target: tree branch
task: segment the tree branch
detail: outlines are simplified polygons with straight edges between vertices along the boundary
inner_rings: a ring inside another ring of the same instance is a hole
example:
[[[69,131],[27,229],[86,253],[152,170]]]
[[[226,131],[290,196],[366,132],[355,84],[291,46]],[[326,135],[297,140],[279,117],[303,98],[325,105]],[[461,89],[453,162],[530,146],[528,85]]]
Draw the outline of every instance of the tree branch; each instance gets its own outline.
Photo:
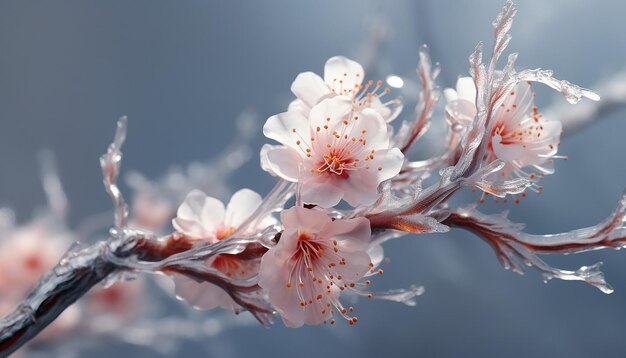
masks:
[[[491,215],[484,214],[476,210],[475,206],[468,206],[452,209],[446,219],[441,222],[451,227],[460,228],[474,233],[491,245],[503,266],[521,274],[524,272],[524,265],[534,268],[541,272],[545,281],[555,278],[565,280],[578,280],[583,281],[596,287],[605,293],[612,293],[614,289],[605,281],[603,273],[598,269],[602,262],[589,266],[584,266],[575,271],[562,270],[552,267],[539,258],[537,254],[559,254],[576,253],[607,248],[619,249],[626,246],[626,229],[625,225],[626,203],[626,192],[622,197],[613,213],[606,219],[598,224],[593,226],[556,234],[541,235],[531,234],[523,232],[524,225],[511,222],[506,216],[506,212],[501,214]]]

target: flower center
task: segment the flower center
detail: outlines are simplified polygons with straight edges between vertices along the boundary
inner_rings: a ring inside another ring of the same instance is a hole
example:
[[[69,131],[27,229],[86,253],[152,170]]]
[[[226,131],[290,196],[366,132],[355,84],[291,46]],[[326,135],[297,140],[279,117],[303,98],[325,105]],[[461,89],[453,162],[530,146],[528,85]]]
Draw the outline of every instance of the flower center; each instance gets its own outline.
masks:
[[[392,105],[396,105],[400,103],[399,99],[393,99],[383,103],[379,99],[390,93],[392,91],[387,87],[383,87],[383,81],[379,80],[375,82],[372,80],[367,81],[364,85],[356,83],[353,88],[348,88],[345,84],[344,79],[339,78],[334,78],[330,86],[331,90],[336,94],[351,97],[353,100],[353,108],[358,111],[364,108],[371,108],[373,103],[387,107]],[[348,73],[344,73],[344,78],[348,77]]]
[[[349,156],[352,153],[332,148],[330,152],[322,156],[323,160],[318,163],[319,167],[314,171],[319,174],[326,172],[329,174],[334,174],[342,178],[346,179],[349,177],[348,170],[353,170],[357,168],[360,160]]]
[[[234,227],[227,227],[229,228],[220,229],[216,231],[216,239],[218,240],[222,240],[228,237],[234,232],[236,228]]]
[[[356,317],[349,317],[348,312],[353,312],[353,308],[346,309],[340,302],[338,293],[347,289],[357,289],[354,287],[369,285],[369,280],[364,284],[349,281],[338,273],[338,267],[348,265],[347,259],[342,256],[341,249],[336,240],[330,240],[313,235],[302,230],[298,235],[297,249],[292,258],[292,265],[286,285],[287,288],[295,288],[300,299],[299,305],[305,310],[309,309],[318,310],[321,315],[330,319],[331,325],[335,322],[331,318],[333,314],[333,307],[351,324],[356,323]]]

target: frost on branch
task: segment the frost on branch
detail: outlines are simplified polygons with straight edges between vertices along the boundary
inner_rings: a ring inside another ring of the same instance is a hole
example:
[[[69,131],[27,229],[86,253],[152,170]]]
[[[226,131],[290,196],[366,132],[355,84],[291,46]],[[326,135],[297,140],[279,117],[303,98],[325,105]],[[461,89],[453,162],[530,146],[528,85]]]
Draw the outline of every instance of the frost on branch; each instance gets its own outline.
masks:
[[[462,228],[473,232],[491,245],[503,266],[520,274],[524,272],[524,265],[534,268],[541,272],[545,281],[554,278],[565,280],[577,280],[586,282],[596,287],[605,293],[612,293],[613,289],[605,280],[600,268],[601,263],[582,267],[575,271],[571,271],[553,268],[538,257],[537,254],[575,253],[606,248],[620,249],[626,245],[626,192],[622,197],[612,214],[606,219],[597,225],[558,234],[536,235],[523,232],[524,225],[513,223],[507,219],[507,212],[496,215],[488,215],[480,212],[473,206],[465,206],[450,211],[448,218],[443,222],[451,226]]]
[[[127,127],[127,117],[121,117],[117,123],[117,127],[113,141],[108,148],[106,153],[100,158],[100,162],[103,174],[103,182],[106,190],[113,202],[115,211],[115,228],[121,228],[125,226],[128,215],[128,207],[124,200],[123,196],[117,185],[117,180],[119,173],[122,157],[121,147],[125,140]]]
[[[108,238],[89,245],[74,245],[54,268],[45,273],[31,293],[0,324],[0,350],[10,353],[28,341],[98,283],[108,284],[137,277],[142,273],[161,273],[175,282],[177,296],[197,309],[223,308],[234,313],[249,311],[262,325],[271,325],[277,313],[287,326],[298,327],[307,324],[334,323],[339,316],[351,325],[359,321],[352,306],[343,305],[344,294],[412,304],[425,290],[420,286],[377,293],[370,290],[373,276],[382,275],[383,243],[407,234],[444,233],[455,227],[472,231],[492,246],[504,266],[522,274],[525,265],[540,271],[545,279],[582,280],[609,294],[611,290],[597,264],[571,271],[554,268],[539,258],[538,254],[579,252],[607,247],[624,247],[626,198],[622,199],[611,217],[596,226],[553,235],[534,235],[523,232],[523,225],[510,222],[505,215],[486,215],[471,206],[457,206],[449,199],[468,186],[506,200],[509,195],[525,195],[525,189],[541,191],[538,179],[553,172],[562,127],[557,118],[544,117],[534,105],[530,82],[540,82],[560,92],[572,104],[584,98],[599,100],[594,92],[553,77],[551,70],[515,70],[516,54],[510,54],[503,68],[497,65],[511,39],[509,32],[517,9],[508,1],[493,24],[495,38],[491,56],[485,60],[481,43],[470,56],[470,76],[459,78],[455,89],[446,89],[442,114],[437,111],[440,91],[435,81],[441,68],[432,62],[425,46],[420,49],[417,73],[422,87],[415,110],[394,135],[393,121],[399,116],[403,105],[381,81],[366,80],[362,65],[342,55],[327,60],[321,76],[309,71],[297,75],[290,88],[295,97],[285,112],[267,118],[262,133],[279,144],[265,144],[260,152],[261,168],[277,178],[276,186],[264,197],[246,188],[235,192],[227,204],[213,197],[227,194],[226,178],[247,159],[253,125],[240,126],[238,138],[213,162],[190,165],[186,171],[171,171],[160,181],[150,181],[135,173],[128,178],[135,192],[132,216],[117,185],[128,120],[120,118],[113,142],[100,160],[105,188],[114,203],[115,221]],[[411,148],[425,133],[436,114],[448,125],[439,156],[413,161]],[[42,175],[52,214],[62,221],[65,211],[65,199],[54,171],[47,167]],[[143,330],[135,339],[155,339]],[[351,207],[343,210],[338,204],[343,200]],[[170,220],[175,231],[165,232]],[[295,194],[295,206],[286,206]],[[93,303],[103,299],[96,291]],[[8,233],[13,222],[7,219],[6,224]]]
[[[428,47],[424,45],[419,48],[419,64],[417,70],[418,75],[422,86],[422,90],[419,95],[419,100],[414,112],[413,120],[403,122],[400,129],[393,139],[394,144],[404,152],[408,150],[414,142],[418,140],[428,130],[429,122],[439,98],[440,93],[435,81],[440,72],[440,65],[437,63],[433,65],[429,53]]]

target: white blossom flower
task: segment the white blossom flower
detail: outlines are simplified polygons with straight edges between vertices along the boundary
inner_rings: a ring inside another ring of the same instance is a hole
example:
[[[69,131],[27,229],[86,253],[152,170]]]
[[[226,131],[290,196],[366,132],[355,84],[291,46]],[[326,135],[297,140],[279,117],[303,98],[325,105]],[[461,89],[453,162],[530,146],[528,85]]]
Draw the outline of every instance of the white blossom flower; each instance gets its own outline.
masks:
[[[176,230],[190,238],[211,243],[227,238],[243,223],[250,217],[262,202],[261,196],[252,190],[242,189],[235,193],[226,207],[222,202],[215,198],[206,196],[202,191],[196,190],[189,193],[182,205],[178,208],[177,217],[172,221]],[[210,309],[218,307],[235,311],[240,308],[224,290],[210,283],[200,283],[184,277],[176,276],[175,281],[177,295],[196,308],[205,309]],[[204,261],[205,265],[216,269],[229,277],[237,279],[244,279],[255,275],[258,271],[259,260],[242,260],[233,255],[221,254],[210,257]],[[268,216],[261,221],[257,228],[250,228],[254,230],[261,230],[275,223],[274,217]]]
[[[343,199],[353,206],[372,204],[378,196],[377,189],[380,183],[397,175],[403,163],[404,157],[399,149],[390,147],[390,140],[386,123],[377,111],[367,108],[359,112],[353,110],[351,100],[343,95],[324,100],[313,107],[308,118],[298,112],[290,111],[270,117],[265,124],[263,130],[267,137],[280,142],[283,146],[274,146],[266,145],[261,152],[262,168],[286,180],[301,184],[300,193],[303,202],[329,208],[337,204]]]
[[[493,115],[493,123],[488,146],[488,154],[484,161],[489,162],[499,159],[505,161],[505,167],[487,179],[495,181],[516,178],[527,178],[533,182],[531,189],[537,191],[543,188],[534,182],[544,175],[554,173],[553,158],[561,158],[556,155],[562,130],[562,125],[560,121],[544,118],[533,103],[534,94],[529,83],[524,82],[517,85],[506,97],[502,104]],[[473,81],[469,76],[457,80],[457,90],[448,89],[444,92],[448,102],[445,110],[458,122],[468,126],[476,114],[475,100],[476,90]]]
[[[262,258],[259,274],[259,285],[268,292],[270,301],[281,316],[285,324],[290,327],[299,327],[306,323],[312,325],[329,322],[333,323],[334,308],[352,324],[356,322],[357,318],[348,316],[348,312],[352,312],[353,308],[345,308],[338,299],[342,291],[365,285],[358,282],[373,266],[368,251],[371,232],[369,221],[363,218],[332,220],[324,211],[294,207],[281,213],[281,221],[285,228],[280,237],[278,244],[270,249]]]
[[[289,106],[289,111],[298,111],[307,117],[310,110],[324,99],[333,97],[338,95],[345,96],[351,99],[353,107],[357,111],[367,108],[372,108],[382,116],[386,122],[390,122],[398,116],[402,109],[401,101],[397,98],[382,103],[381,98],[390,93],[390,88],[382,88],[383,82],[370,80],[363,84],[364,76],[364,70],[359,63],[342,56],[336,56],[327,60],[324,69],[324,79],[312,72],[303,72],[298,75],[291,86],[291,90],[297,98]]]

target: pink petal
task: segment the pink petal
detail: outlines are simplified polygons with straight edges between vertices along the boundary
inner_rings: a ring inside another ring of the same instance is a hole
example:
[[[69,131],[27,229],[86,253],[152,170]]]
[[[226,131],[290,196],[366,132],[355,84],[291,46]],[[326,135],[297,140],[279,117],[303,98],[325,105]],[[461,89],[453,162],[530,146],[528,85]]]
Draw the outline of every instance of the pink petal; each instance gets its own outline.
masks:
[[[259,286],[268,291],[270,300],[283,319],[286,325],[293,327],[300,327],[304,322],[304,311],[299,305],[300,300],[297,296],[297,292],[295,287],[287,288],[288,276],[291,269],[290,265],[292,256],[296,252],[297,236],[298,234],[297,229],[287,229],[282,232],[281,238],[278,244],[263,255],[259,270]]]
[[[307,106],[303,101],[299,99],[294,99],[288,106],[288,112],[298,112],[302,114],[304,116],[308,118],[311,107]]]
[[[302,161],[300,154],[294,149],[287,147],[276,147],[267,151],[267,160],[266,162],[269,167],[271,172],[286,180],[293,182],[297,182],[300,176],[300,164]]]
[[[343,250],[340,248],[338,252],[344,260],[345,259],[346,264],[342,265],[337,265],[334,269],[336,273],[342,276],[345,283],[355,283],[358,281],[371,269],[369,265],[371,262],[369,255],[364,251],[353,251]]]
[[[361,251],[365,252],[368,248],[371,235],[370,223],[368,219],[361,217],[360,218],[337,220],[333,221],[326,225],[319,235],[325,237],[331,237],[337,241],[341,247],[350,251]]]
[[[179,207],[177,211],[177,217],[188,220],[199,220],[199,213],[201,213],[205,200],[206,194],[199,190],[193,190],[188,193],[182,204]]]
[[[189,236],[197,238],[208,239],[212,238],[218,228],[223,222],[225,209],[222,202],[214,198],[210,197],[198,190],[194,190],[187,195],[184,201],[178,209],[177,216],[172,222],[176,230]]]
[[[210,232],[206,232],[204,228],[199,221],[191,220],[187,220],[180,218],[176,218],[172,220],[172,224],[177,232],[183,233],[187,236],[198,239],[208,238],[214,235]]]
[[[263,170],[272,174],[272,175],[276,175],[271,169],[271,168],[267,154],[270,150],[278,148],[282,148],[284,146],[278,145],[264,144],[261,149],[260,152],[260,165],[262,169]]]
[[[291,90],[295,96],[299,98],[307,107],[311,108],[317,104],[322,99],[328,96],[332,93],[328,86],[324,82],[320,76],[312,72],[303,72],[298,75],[291,86]]]
[[[456,85],[456,89],[457,93],[459,99],[463,99],[472,103],[475,103],[476,99],[476,88],[473,79],[470,77],[460,77],[457,81]]]
[[[369,164],[376,173],[379,183],[392,178],[396,176],[400,171],[404,162],[404,154],[397,148],[378,150],[374,153],[374,159],[369,162]]]
[[[343,56],[336,56],[331,58],[326,62],[324,70],[324,80],[329,87],[334,90],[336,94],[353,96],[358,90],[356,86],[362,83],[364,76],[364,70],[360,64]]]
[[[299,149],[298,141],[308,144],[310,140],[310,129],[307,118],[302,115],[302,113],[293,111],[291,112],[285,112],[268,118],[263,128],[263,132],[266,137],[273,139],[284,145],[288,146],[295,149]]]
[[[387,124],[381,115],[373,109],[367,108],[358,114],[358,119],[353,121],[352,135],[358,138],[362,136],[366,141],[366,147],[368,150],[389,149],[389,141],[390,137],[388,133]]]
[[[525,82],[517,84],[514,88],[513,95],[508,94],[503,103],[503,107],[500,107],[496,113],[496,123],[504,123],[506,128],[513,130],[529,117],[531,113],[534,98],[532,94],[531,85]]]
[[[201,216],[201,221],[203,226],[207,232],[213,232],[217,229],[223,224],[225,212],[224,204],[219,200],[212,197],[206,197],[205,202],[202,209]]]
[[[327,224],[331,223],[332,221],[325,212],[314,209],[308,209],[301,207],[295,206],[281,212],[281,222],[286,229],[299,229],[309,231],[315,233],[319,232]],[[282,236],[279,244],[283,241]],[[297,237],[293,240],[297,241]]]
[[[239,307],[224,290],[212,284],[204,282],[200,283],[184,277],[176,276],[174,279],[176,290],[176,296],[185,301],[196,309],[207,310],[219,307],[233,311]]]
[[[384,250],[382,246],[377,244],[375,245],[371,245],[367,252],[373,265],[372,269],[373,268],[376,268],[381,264],[384,259]],[[365,275],[366,276],[370,275],[369,274],[369,273]]]
[[[323,173],[303,182],[300,191],[301,200],[307,204],[315,204],[325,208],[329,208],[338,204],[341,200],[344,194],[344,192],[338,183],[345,181],[345,180],[334,175],[328,175]]]
[[[343,190],[343,199],[350,205],[354,207],[362,205],[369,205],[375,202],[379,195],[377,189],[380,183],[374,169],[362,169],[351,173],[350,174],[350,179],[341,181],[340,183]]]
[[[249,189],[241,189],[232,196],[226,208],[224,221],[225,227],[239,227],[244,221],[250,217],[262,202],[262,197],[257,193]]]
[[[448,102],[446,106],[447,112],[457,121],[464,125],[468,125],[472,123],[477,113],[474,103],[464,99],[459,99]]]
[[[315,131],[317,127],[323,128],[325,124],[328,125],[328,131],[332,132],[334,130],[343,123],[343,120],[349,115],[352,110],[352,102],[350,98],[343,96],[336,96],[336,97],[325,99],[311,109],[309,117],[311,129]],[[330,121],[326,120],[330,117]]]
[[[399,99],[395,100],[391,103],[383,104],[379,97],[371,97],[369,109],[370,108],[374,110],[381,115],[385,122],[389,123],[395,119],[401,112],[403,108],[403,104]]]

